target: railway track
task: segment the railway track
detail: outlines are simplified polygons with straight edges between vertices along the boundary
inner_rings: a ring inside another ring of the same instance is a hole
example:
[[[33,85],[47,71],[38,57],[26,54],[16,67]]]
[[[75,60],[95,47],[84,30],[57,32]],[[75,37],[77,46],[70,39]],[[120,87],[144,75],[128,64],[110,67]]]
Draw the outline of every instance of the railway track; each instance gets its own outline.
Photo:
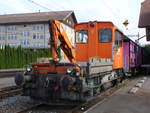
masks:
[[[8,69],[6,70],[5,68],[4,70],[0,70],[0,78],[9,77],[13,77],[17,74],[15,73],[23,73],[24,69]]]
[[[0,99],[2,99],[13,96],[17,95],[22,93],[22,88],[17,86],[7,86],[9,87],[0,88]]]
[[[94,98],[83,104],[81,104],[77,106],[64,106],[64,105],[62,106],[58,105],[60,106],[56,105],[58,106],[52,105],[48,105],[42,104],[31,107],[30,107],[27,109],[20,112],[16,112],[19,113],[42,113],[40,112],[45,113],[82,113],[88,109],[93,106],[97,103],[103,100],[109,96],[111,95],[122,87],[129,83],[132,79],[130,80],[126,80],[122,83],[121,83],[116,86],[106,90],[107,91],[100,92],[102,93],[98,95]]]

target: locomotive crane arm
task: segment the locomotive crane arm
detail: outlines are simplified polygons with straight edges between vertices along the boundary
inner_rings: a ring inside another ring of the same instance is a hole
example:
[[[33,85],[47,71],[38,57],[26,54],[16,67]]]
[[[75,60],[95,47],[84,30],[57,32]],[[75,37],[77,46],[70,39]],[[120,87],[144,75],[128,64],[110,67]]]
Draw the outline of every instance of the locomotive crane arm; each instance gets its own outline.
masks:
[[[60,55],[58,51],[58,46],[57,46],[60,40],[60,47],[63,51],[69,60],[71,62],[75,62],[75,52],[73,47],[71,43],[68,38],[67,34],[63,27],[62,23],[56,20],[50,20],[49,23],[49,29],[50,37],[49,44],[51,48],[52,53],[52,57],[54,61],[58,61],[58,59]]]

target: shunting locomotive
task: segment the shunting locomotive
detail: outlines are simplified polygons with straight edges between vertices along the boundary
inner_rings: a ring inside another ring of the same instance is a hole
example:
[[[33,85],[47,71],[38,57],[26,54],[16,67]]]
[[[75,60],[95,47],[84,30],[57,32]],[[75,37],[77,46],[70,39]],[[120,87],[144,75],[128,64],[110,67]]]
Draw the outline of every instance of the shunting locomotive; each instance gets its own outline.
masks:
[[[71,44],[68,38],[66,31],[64,30],[61,21],[51,20],[49,23],[50,39],[49,41],[50,49],[52,52],[52,59],[47,62],[38,62],[34,63],[29,67],[27,69],[24,74],[20,74],[16,75],[15,80],[16,84],[23,87],[23,95],[50,103],[58,102],[59,103],[78,102],[85,101],[90,98],[98,94],[103,90],[108,88],[122,81],[123,77],[123,64],[124,66],[123,59],[123,33],[111,22],[103,22],[99,21],[80,23],[74,26],[75,32],[75,47]],[[58,48],[61,48],[70,62],[69,63],[63,62],[59,62],[59,53]]]

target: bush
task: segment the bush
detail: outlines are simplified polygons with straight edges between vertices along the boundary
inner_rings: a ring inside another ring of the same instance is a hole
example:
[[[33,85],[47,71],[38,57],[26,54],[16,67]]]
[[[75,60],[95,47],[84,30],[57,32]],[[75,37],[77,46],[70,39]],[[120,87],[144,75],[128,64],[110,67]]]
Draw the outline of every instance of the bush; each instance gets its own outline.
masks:
[[[0,49],[0,69],[4,69],[17,68],[22,68],[27,65],[31,64],[32,62],[36,62],[37,58],[42,57],[51,57],[51,53],[49,49],[25,49],[20,46],[16,48],[12,48],[9,46],[5,46],[4,48]]]

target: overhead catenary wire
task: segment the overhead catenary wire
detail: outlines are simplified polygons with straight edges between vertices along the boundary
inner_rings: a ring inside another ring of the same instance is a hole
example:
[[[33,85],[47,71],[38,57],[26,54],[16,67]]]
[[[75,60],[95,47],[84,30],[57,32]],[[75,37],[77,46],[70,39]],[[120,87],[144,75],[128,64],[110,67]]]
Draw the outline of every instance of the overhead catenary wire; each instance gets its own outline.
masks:
[[[102,1],[106,7],[110,10],[116,19],[118,19],[121,17],[115,12],[114,11],[104,0],[103,0]],[[51,9],[46,7],[47,6],[44,6],[32,0],[28,0],[29,2],[34,4],[42,8],[48,10],[53,11],[55,11]],[[64,7],[59,5],[59,6],[58,5],[57,3],[53,0],[52,1],[56,3],[54,4],[57,4],[56,6],[60,7],[61,7],[61,9],[65,10],[65,8]],[[57,13],[57,12],[56,11],[56,13]],[[122,19],[120,19],[120,20],[121,20]]]
[[[113,8],[112,8],[107,4],[105,0],[101,0],[106,7],[107,7],[110,12],[111,10],[111,12],[116,19],[119,19],[121,17],[115,12],[114,12]]]
[[[50,11],[56,14],[56,15],[60,15],[59,11],[58,13],[57,11],[59,10],[56,11],[55,9],[55,11],[40,4],[32,0],[28,0],[29,2],[34,4],[40,7]]]
[[[56,5],[54,6],[58,6],[56,7],[63,9],[64,10],[67,9],[63,6],[60,6],[60,4],[58,5],[58,3],[54,0],[50,0],[53,1]]]
[[[55,13],[57,13],[56,10],[53,10],[49,8],[38,3],[32,0],[28,0],[29,2],[44,9],[51,11]],[[61,7],[61,9],[65,10],[64,7],[60,6],[61,5],[58,6],[59,5],[54,5],[52,6],[57,6],[58,9],[59,8]],[[54,3],[56,4],[56,2]]]
[[[52,11],[54,11],[50,9],[36,2],[32,0],[28,0],[29,2],[34,4],[40,7],[48,10]]]
[[[121,21],[122,22],[125,19],[125,17],[123,17],[121,18],[120,15],[118,15],[118,12],[121,12],[116,8],[116,11],[114,11],[114,8],[112,8],[110,5],[108,5],[108,3],[105,0],[101,0],[103,3],[108,8],[109,11],[111,11],[112,14],[114,16],[114,18],[116,18],[118,20],[119,19],[119,21],[117,21],[119,25]],[[38,6],[42,8],[50,11],[53,11],[54,13],[58,13],[53,10],[36,2],[34,0],[28,0],[29,2]],[[61,8],[61,9],[66,10],[66,8],[62,6],[60,6],[60,3],[58,7],[58,3],[55,0],[50,0],[53,1],[53,3],[54,5],[53,6],[57,6],[58,8]],[[116,11],[118,11],[116,12]],[[54,3],[55,3],[55,4]],[[56,4],[57,4],[57,5]],[[122,23],[121,24],[122,24]]]

